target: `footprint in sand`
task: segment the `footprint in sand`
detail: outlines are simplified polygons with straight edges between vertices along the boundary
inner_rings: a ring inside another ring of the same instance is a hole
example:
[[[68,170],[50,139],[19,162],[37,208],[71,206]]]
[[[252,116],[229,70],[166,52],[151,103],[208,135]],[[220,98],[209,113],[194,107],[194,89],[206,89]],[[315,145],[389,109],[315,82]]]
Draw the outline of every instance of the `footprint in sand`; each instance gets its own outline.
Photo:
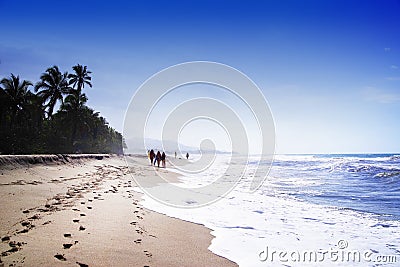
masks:
[[[142,241],[142,239],[138,239],[134,241],[136,244],[140,244]]]
[[[0,239],[2,240],[0,241],[5,242],[10,240],[10,237],[9,236],[5,236]]]
[[[80,231],[83,231],[87,229],[85,227],[81,225],[79,228]]]
[[[87,209],[92,209],[92,207],[90,206],[88,206]]]
[[[6,251],[1,253],[1,256],[4,257],[8,256],[13,253],[17,252],[21,249],[17,247],[12,247],[12,248]]]
[[[67,243],[65,244],[63,244],[63,248],[65,249],[69,249],[70,248],[74,245],[73,244]]]
[[[61,261],[66,261],[66,257],[65,259],[64,255],[58,254],[57,253],[54,257]]]
[[[74,224],[75,223],[78,223],[79,221],[79,219],[73,219]]]
[[[30,224],[31,223],[27,221],[23,221],[22,223],[21,221],[21,225],[25,227],[25,226],[29,226]]]
[[[83,263],[77,262],[75,263],[77,264],[81,267],[88,267],[88,265]]]
[[[64,237],[68,238],[72,237],[72,234],[68,233],[66,233],[65,232]]]
[[[145,250],[143,251],[147,257],[152,257],[152,255],[149,251]]]
[[[9,246],[12,247],[20,247],[28,243],[22,242],[11,241],[10,243],[9,241]]]
[[[82,213],[81,212],[80,216],[86,216],[86,214]]]
[[[18,231],[17,234],[20,234],[29,232],[29,229],[25,229]]]
[[[28,218],[28,220],[36,220],[40,219],[40,216],[37,214],[34,215]]]

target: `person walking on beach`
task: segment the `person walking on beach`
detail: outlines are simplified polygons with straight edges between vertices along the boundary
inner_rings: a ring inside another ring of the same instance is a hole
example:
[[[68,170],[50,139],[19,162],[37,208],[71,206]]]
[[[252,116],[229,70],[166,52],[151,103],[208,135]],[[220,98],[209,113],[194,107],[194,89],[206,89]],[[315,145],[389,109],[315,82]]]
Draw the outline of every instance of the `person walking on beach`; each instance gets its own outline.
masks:
[[[188,160],[189,156],[189,153],[186,153],[186,157]]]
[[[150,152],[149,151],[150,164],[154,163],[153,162],[153,160],[155,156],[154,150],[152,148]]]
[[[162,166],[162,167],[166,168],[166,162],[165,164],[166,156],[165,152],[163,152],[161,156]]]
[[[177,152],[175,150],[175,160],[177,156]]]
[[[160,167],[161,155],[160,151],[158,151],[156,155],[157,166]]]

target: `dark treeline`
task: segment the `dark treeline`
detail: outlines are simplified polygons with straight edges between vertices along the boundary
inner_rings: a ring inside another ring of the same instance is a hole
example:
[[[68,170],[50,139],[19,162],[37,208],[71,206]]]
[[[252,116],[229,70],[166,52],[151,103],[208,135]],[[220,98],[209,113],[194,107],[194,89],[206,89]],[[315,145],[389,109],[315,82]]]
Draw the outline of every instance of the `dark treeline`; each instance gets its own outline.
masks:
[[[87,86],[92,87],[90,73],[86,66],[78,65],[72,67],[73,73],[61,72],[57,66],[50,67],[40,76],[40,80],[35,84],[29,81],[23,80],[13,74],[8,78],[3,78],[0,82],[0,154],[22,154],[53,153],[57,154],[66,153],[122,153],[124,141],[121,134],[110,127],[105,119],[92,109],[86,105],[88,98],[82,91]],[[54,112],[57,102],[59,107],[58,111]]]

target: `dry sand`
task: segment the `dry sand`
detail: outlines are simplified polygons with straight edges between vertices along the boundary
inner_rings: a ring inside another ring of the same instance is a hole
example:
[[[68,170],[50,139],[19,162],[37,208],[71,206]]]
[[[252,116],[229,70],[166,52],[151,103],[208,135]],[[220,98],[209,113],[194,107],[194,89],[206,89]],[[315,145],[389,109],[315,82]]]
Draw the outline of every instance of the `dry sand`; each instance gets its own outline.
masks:
[[[134,191],[135,184],[123,158],[114,156],[109,158],[95,159],[88,157],[81,159],[62,158],[46,161],[46,157],[34,160],[34,164],[26,165],[27,159],[0,158],[0,193],[1,208],[0,213],[0,266],[175,266],[237,266],[233,262],[214,254],[207,249],[212,239],[209,229],[203,226],[168,217],[145,209],[139,203],[141,194]],[[151,178],[155,176],[155,171],[144,157],[134,157],[135,165],[133,174]],[[168,175],[169,181],[178,181],[177,175],[161,169]]]

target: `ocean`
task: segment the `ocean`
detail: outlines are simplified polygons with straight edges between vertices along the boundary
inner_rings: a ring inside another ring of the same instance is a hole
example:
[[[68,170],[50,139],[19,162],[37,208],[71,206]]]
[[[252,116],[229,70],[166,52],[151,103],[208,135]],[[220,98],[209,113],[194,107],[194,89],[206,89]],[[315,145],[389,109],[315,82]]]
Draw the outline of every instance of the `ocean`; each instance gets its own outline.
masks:
[[[211,229],[215,237],[209,249],[215,253],[236,262],[242,266],[400,266],[400,156],[395,154],[327,154],[323,155],[276,155],[268,177],[261,187],[254,194],[248,191],[249,181],[244,177],[231,192],[216,202],[199,208],[186,209],[170,207],[160,203],[145,195],[142,202],[145,207],[167,215],[203,225]],[[181,177],[184,185],[199,185],[210,182],[223,173],[230,161],[229,155],[220,155],[208,169],[202,172]],[[242,164],[254,165],[259,164],[257,160],[243,158]],[[195,157],[192,163],[196,164]]]

